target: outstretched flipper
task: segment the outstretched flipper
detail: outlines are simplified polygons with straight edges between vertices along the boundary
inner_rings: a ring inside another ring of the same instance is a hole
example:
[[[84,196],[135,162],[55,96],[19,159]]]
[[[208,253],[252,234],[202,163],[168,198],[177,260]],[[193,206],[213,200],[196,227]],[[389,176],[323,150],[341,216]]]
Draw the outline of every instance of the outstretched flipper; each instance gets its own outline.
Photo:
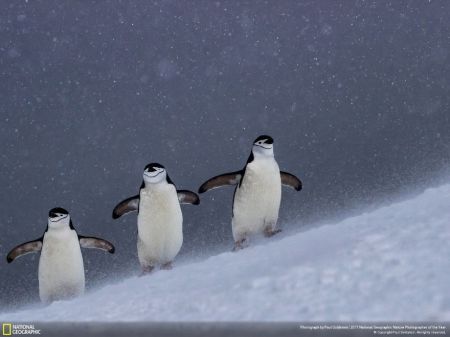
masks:
[[[191,204],[196,205],[200,204],[200,200],[197,194],[193,192],[186,190],[177,190],[178,199],[181,205],[182,204]]]
[[[89,237],[78,235],[79,242],[81,247],[84,248],[88,248],[99,249],[103,250],[112,254],[115,252],[115,248],[112,243],[106,240],[94,237]]]
[[[280,171],[281,179],[281,181],[284,186],[287,186],[292,188],[296,190],[296,191],[300,191],[302,188],[302,182],[295,176],[289,173]]]
[[[140,198],[139,195],[137,195],[126,199],[122,201],[118,204],[115,207],[112,215],[113,219],[116,219],[125,214],[133,211],[137,211],[139,207],[139,202]]]
[[[199,193],[203,193],[209,190],[220,187],[228,185],[235,185],[239,184],[241,180],[243,175],[243,170],[224,174],[216,176],[208,180],[200,186],[199,190],[198,191]]]
[[[7,256],[7,262],[10,263],[17,258],[23,255],[25,255],[31,253],[39,252],[42,248],[43,242],[42,243],[43,237],[41,237],[41,238],[21,244],[17,246],[10,251]]]

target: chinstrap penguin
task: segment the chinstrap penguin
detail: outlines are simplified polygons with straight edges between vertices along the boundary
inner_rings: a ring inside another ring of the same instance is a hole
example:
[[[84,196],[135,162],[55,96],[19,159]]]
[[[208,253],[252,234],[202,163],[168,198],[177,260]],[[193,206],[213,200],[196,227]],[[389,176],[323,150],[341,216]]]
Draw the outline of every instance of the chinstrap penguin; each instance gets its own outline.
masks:
[[[252,150],[244,168],[238,171],[223,174],[213,177],[200,186],[198,192],[203,193],[212,189],[228,185],[236,185],[233,198],[232,221],[232,232],[235,243],[234,250],[242,249],[249,235],[263,233],[266,237],[270,237],[282,230],[276,228],[281,198],[281,186],[284,185],[292,188],[298,191],[302,190],[302,182],[296,177],[289,173],[280,171],[279,167],[274,157],[273,145],[274,142],[272,137],[265,135],[261,135],[254,140]]]
[[[180,204],[191,204],[198,205],[200,202],[198,195],[193,192],[185,190],[177,190],[173,182],[169,177],[165,168],[161,164],[155,163],[151,163],[146,166],[143,173],[143,181],[138,195],[133,196],[122,201],[114,208],[112,216],[115,220],[127,212],[137,211],[137,225],[138,229],[137,246],[138,256],[143,274],[149,273],[158,265],[163,269],[171,269],[171,264],[181,248],[183,240],[182,223],[183,219]]]
[[[49,303],[53,301],[69,299],[83,294],[85,289],[85,274],[83,260],[80,247],[101,249],[110,253],[114,253],[115,249],[113,245],[109,242],[100,238],[78,235],[73,225],[69,212],[61,207],[54,208],[49,211],[47,227],[43,235],[38,239],[21,244],[12,249],[7,256],[7,262],[10,263],[20,256],[30,253],[41,252],[39,260],[38,275],[39,285],[39,293],[41,301],[45,303]]]

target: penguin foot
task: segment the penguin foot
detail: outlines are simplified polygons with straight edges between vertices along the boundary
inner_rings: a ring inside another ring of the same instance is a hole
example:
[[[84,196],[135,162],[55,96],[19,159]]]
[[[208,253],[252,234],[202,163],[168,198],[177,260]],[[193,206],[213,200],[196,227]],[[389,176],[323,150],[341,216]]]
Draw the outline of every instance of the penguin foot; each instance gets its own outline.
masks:
[[[264,236],[268,238],[273,236],[283,231],[281,230],[283,229],[276,229],[274,230],[270,228],[266,228],[264,231]]]
[[[143,266],[142,269],[141,274],[139,276],[141,277],[150,273],[154,270],[154,266]]]
[[[173,262],[168,262],[166,263],[161,265],[161,270],[171,270],[173,268],[172,263]]]
[[[232,250],[234,252],[236,252],[247,247],[248,246],[246,237],[237,241],[235,241],[235,244]]]

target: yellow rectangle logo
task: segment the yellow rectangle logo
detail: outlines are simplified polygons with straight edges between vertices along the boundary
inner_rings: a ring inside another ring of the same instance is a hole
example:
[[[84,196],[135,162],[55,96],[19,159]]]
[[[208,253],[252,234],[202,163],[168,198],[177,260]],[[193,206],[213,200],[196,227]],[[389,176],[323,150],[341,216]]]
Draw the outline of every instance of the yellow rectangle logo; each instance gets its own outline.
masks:
[[[12,324],[10,323],[3,323],[2,326],[2,332],[3,336],[11,336],[12,332]]]

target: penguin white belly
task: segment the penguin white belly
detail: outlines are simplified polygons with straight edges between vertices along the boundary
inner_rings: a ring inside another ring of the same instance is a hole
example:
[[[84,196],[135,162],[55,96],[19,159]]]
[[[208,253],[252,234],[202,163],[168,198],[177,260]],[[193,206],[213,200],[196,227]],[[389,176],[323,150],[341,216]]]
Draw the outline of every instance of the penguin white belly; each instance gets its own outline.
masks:
[[[140,264],[144,267],[153,266],[157,264],[164,264],[172,261],[178,253],[181,248],[183,240],[182,225],[182,214],[176,190],[173,184],[168,184],[164,185],[155,185],[149,188],[141,189],[138,219],[138,240],[137,245]]]
[[[85,287],[85,278],[83,261],[77,233],[68,227],[60,229],[50,229],[44,234],[43,243],[39,264],[38,278],[39,280],[39,292],[41,300],[46,303],[54,301],[72,298],[83,294]]]
[[[236,242],[249,234],[262,233],[267,226],[275,226],[278,216],[279,208],[281,200],[281,179],[278,165],[273,158],[255,160],[247,165],[244,177],[241,186],[237,188],[234,196],[232,226],[233,236]]]

